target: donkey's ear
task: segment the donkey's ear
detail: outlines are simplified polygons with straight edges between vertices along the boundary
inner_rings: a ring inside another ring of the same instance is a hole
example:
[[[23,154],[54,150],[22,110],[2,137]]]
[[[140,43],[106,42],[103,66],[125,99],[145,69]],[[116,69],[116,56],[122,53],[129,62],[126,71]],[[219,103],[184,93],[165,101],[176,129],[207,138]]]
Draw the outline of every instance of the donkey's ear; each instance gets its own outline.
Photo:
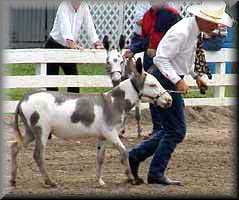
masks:
[[[136,61],[136,69],[139,74],[142,74],[143,70],[143,66],[140,56]]]
[[[103,39],[103,45],[106,50],[109,51],[110,44],[109,39],[107,35],[105,35]]]
[[[126,40],[126,36],[122,35],[121,34],[119,42],[119,47],[121,51],[125,46]]]

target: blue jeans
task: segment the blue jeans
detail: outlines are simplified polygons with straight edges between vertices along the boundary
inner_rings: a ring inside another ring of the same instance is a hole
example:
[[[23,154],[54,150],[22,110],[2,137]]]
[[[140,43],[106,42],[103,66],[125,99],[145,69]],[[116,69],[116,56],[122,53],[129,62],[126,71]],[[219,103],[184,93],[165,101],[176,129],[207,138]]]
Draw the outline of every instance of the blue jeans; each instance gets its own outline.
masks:
[[[145,71],[149,71],[148,70],[154,63],[153,62],[153,58],[149,56],[148,56],[147,52],[144,52],[143,63],[143,67]]]
[[[148,174],[148,176],[156,178],[164,175],[166,169],[171,156],[175,149],[177,144],[183,141],[186,133],[186,129],[184,113],[184,102],[181,94],[171,94],[173,99],[172,105],[170,108],[164,109],[157,106],[157,109],[161,115],[158,115],[161,125],[159,130],[147,140],[145,140],[140,144],[133,148],[129,152],[129,159],[136,163],[140,163],[149,157],[153,155]],[[166,89],[171,90],[175,90],[175,85],[162,75],[158,69],[154,69],[156,70],[152,74],[157,73],[157,77],[162,86]]]
[[[155,106],[154,104],[150,104],[150,108],[151,116],[153,127],[152,134],[153,134],[161,129],[160,120],[160,116],[161,111],[159,106]],[[153,66],[152,69],[154,70],[150,70],[150,73],[158,79],[159,83],[162,78],[165,79],[165,78],[161,73],[157,67]],[[166,83],[163,83],[166,81],[163,81],[162,83],[163,87],[165,84],[165,88],[171,88],[171,90],[176,90],[175,86],[171,83],[170,82]]]

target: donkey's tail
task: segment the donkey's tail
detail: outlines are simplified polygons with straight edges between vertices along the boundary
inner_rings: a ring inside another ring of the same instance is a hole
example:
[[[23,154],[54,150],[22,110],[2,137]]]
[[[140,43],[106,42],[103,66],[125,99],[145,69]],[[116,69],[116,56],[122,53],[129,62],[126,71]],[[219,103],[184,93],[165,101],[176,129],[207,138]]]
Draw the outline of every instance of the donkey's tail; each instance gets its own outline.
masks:
[[[15,117],[14,128],[17,133],[17,139],[20,144],[24,143],[23,142],[23,136],[20,131],[18,122],[19,120],[18,121],[18,117],[20,113],[21,100],[20,102],[19,100],[19,104],[18,102],[15,113]]]

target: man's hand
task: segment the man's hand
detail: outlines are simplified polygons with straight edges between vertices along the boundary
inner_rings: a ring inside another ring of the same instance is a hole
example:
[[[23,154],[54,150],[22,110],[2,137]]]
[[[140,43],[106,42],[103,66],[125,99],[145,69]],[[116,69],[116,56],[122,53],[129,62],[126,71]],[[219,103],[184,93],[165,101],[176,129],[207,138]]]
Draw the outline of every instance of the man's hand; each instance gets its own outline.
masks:
[[[96,41],[94,44],[95,49],[103,49],[104,47],[101,41]]]
[[[176,83],[176,90],[182,92],[183,94],[187,94],[188,90],[189,92],[189,87],[183,79],[182,79]]]
[[[137,25],[142,26],[143,20],[142,19],[138,21],[136,21],[136,23]]]
[[[71,49],[83,49],[83,47],[82,47],[72,40],[67,39],[66,42],[67,42],[67,46]]]
[[[127,49],[124,54],[123,57],[126,58],[131,58],[135,55],[134,54],[130,49]]]
[[[205,93],[208,88],[207,84],[202,78],[198,76],[196,80],[196,82],[198,86],[198,88],[199,88],[201,93],[204,94],[205,94]]]
[[[149,49],[151,48],[147,49],[147,55],[151,58],[152,58],[156,56],[156,49]]]

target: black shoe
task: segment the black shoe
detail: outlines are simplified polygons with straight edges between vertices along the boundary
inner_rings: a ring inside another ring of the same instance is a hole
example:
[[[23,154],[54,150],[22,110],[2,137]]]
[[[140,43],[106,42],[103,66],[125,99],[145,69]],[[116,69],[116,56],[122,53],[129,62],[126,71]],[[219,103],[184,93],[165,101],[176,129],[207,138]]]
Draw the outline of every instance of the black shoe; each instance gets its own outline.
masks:
[[[129,163],[131,170],[131,172],[135,179],[136,179],[140,176],[138,176],[139,162],[133,161],[129,156]]]
[[[148,184],[155,184],[170,185],[176,185],[181,186],[183,185],[182,182],[174,180],[172,180],[165,176],[157,177],[159,178],[154,178],[149,176],[148,179]]]
[[[133,185],[139,185],[144,184],[144,180],[138,176],[139,162],[134,162],[129,156],[129,163],[132,175],[133,175],[134,179],[132,180],[128,180],[128,182],[129,182]],[[127,169],[125,173],[126,173],[127,175],[128,171]]]
[[[52,133],[50,133],[48,137],[49,140],[52,139]]]

